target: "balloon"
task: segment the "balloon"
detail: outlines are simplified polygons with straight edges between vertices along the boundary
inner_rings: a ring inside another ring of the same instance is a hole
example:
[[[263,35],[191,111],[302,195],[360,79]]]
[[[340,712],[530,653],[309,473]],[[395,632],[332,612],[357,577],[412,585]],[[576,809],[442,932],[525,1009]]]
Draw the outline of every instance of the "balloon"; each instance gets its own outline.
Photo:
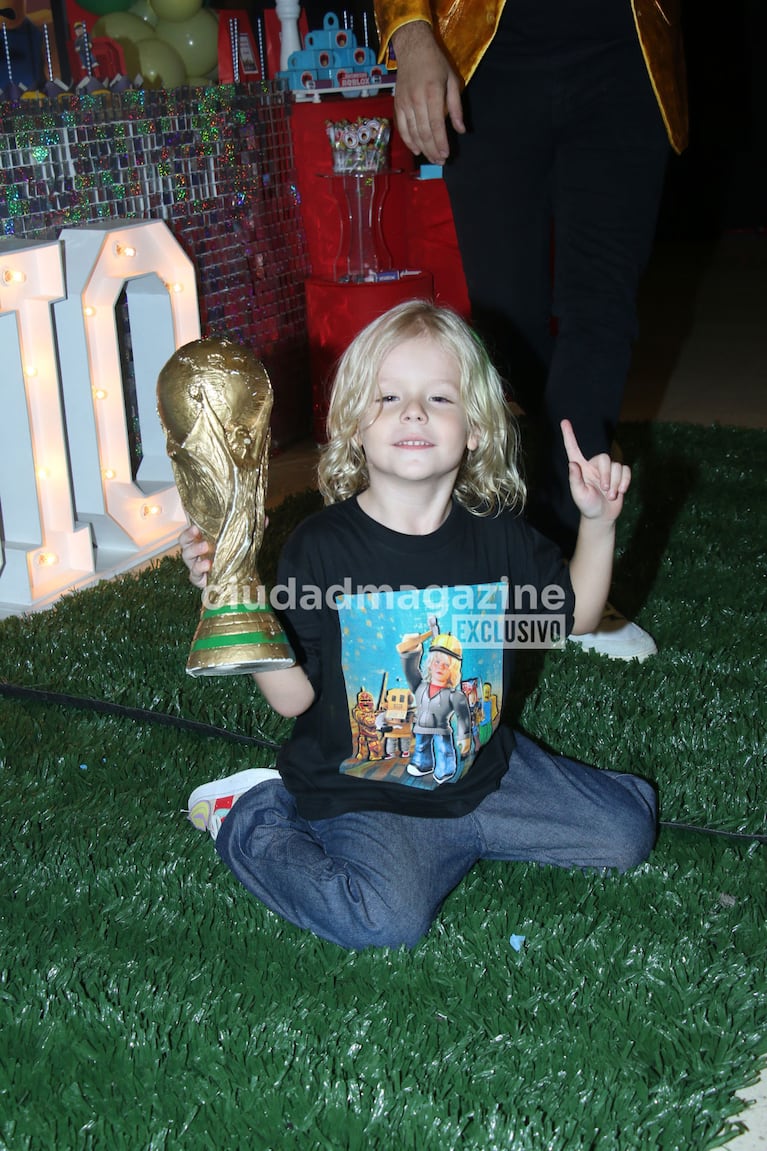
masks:
[[[128,11],[136,16],[149,25],[154,26],[157,22],[157,16],[152,7],[150,0],[135,0],[130,6]]]
[[[184,63],[186,75],[204,75],[216,64],[218,55],[218,23],[214,14],[208,9],[202,9],[189,19],[182,22],[175,22],[159,19],[155,31],[158,38],[171,45],[179,54]]]
[[[182,85],[185,81],[186,72],[183,61],[176,50],[172,46],[157,38],[153,37],[140,41],[136,46],[139,63],[139,68],[146,86],[153,88],[173,88]]]
[[[106,14],[98,19],[92,28],[92,37],[108,37],[119,42],[126,41],[134,44],[155,34],[152,27],[137,16],[125,11],[120,11]]]
[[[81,2],[78,0],[80,7],[93,14],[100,16],[110,13],[127,10],[133,0],[85,0]]]
[[[121,48],[123,54],[125,74],[133,78],[140,70],[136,43],[153,35],[153,28],[128,12],[117,12],[107,14],[99,18],[94,25],[92,33],[94,37],[107,37],[115,41]]]
[[[202,0],[151,0],[153,9],[159,20],[165,20],[179,22],[187,20],[202,8]]]

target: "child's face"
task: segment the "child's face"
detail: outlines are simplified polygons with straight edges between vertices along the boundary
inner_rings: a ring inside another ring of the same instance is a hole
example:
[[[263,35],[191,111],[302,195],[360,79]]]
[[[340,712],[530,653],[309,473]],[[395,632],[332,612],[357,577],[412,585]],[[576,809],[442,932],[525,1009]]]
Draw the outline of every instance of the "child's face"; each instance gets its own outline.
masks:
[[[382,481],[406,480],[415,483],[450,477],[454,481],[466,450],[477,447],[477,437],[469,426],[460,391],[460,370],[457,361],[430,336],[418,336],[406,340],[391,350],[383,360],[378,375],[378,396],[366,411],[360,423],[359,442],[365,451],[371,488]]]

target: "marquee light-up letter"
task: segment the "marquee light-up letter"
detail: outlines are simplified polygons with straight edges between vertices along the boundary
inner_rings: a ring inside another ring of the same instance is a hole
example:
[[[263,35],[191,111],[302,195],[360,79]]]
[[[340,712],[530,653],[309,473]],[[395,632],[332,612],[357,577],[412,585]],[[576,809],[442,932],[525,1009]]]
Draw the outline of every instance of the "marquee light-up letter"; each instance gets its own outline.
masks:
[[[120,556],[140,550],[153,555],[172,544],[186,520],[173,481],[156,410],[156,382],[160,369],[176,348],[201,335],[194,267],[164,223],[160,221],[127,222],[118,221],[63,230],[60,237],[65,249],[67,298],[55,305],[61,375],[69,439],[75,501],[78,517],[92,523],[97,549],[97,568],[114,567]],[[138,471],[131,457],[124,391],[123,362],[115,311],[124,288],[126,296],[142,455]],[[150,517],[143,510],[149,502],[155,510]]]
[[[50,598],[87,579],[94,569],[90,530],[86,527],[75,528],[65,435],[59,392],[55,336],[50,304],[64,296],[64,286],[59,242],[45,243],[0,240],[0,355],[3,366],[0,396],[0,518],[6,543],[0,556],[0,602],[25,607]]]

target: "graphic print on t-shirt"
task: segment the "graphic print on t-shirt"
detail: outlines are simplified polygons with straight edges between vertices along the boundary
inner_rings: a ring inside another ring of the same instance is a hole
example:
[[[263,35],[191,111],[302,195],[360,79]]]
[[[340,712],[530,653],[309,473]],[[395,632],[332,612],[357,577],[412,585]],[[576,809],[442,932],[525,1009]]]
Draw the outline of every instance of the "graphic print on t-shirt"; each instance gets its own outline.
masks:
[[[469,771],[474,759],[495,728],[502,703],[503,648],[461,643],[461,621],[503,616],[508,585],[501,581],[489,584],[378,591],[343,595],[337,600],[342,646],[342,662],[352,739],[352,756],[341,764],[340,770],[349,775],[429,789],[457,781]]]

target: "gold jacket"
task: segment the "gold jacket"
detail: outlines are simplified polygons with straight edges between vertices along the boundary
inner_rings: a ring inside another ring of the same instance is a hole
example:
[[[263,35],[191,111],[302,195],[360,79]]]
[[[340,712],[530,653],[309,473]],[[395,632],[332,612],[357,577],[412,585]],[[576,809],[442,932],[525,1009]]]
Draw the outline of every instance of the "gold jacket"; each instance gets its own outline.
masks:
[[[443,50],[466,85],[496,32],[505,0],[374,0],[375,15],[380,39],[382,60],[387,56],[392,35],[401,25],[414,21],[425,21],[432,26]],[[649,76],[672,147],[679,153],[686,147],[688,139],[688,117],[686,75],[678,0],[625,0],[631,3],[637,33]]]

